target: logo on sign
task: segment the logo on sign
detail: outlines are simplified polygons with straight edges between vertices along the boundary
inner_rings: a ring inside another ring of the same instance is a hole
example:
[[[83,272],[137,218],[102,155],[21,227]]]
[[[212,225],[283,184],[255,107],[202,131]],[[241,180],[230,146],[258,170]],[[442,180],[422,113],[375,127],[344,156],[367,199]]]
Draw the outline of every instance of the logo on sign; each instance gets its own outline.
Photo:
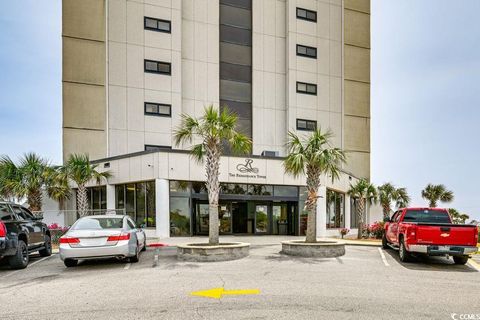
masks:
[[[245,159],[245,164],[238,164],[236,168],[239,172],[244,173],[255,173],[255,174],[259,172],[259,169],[257,168],[252,167],[253,160],[251,159]]]

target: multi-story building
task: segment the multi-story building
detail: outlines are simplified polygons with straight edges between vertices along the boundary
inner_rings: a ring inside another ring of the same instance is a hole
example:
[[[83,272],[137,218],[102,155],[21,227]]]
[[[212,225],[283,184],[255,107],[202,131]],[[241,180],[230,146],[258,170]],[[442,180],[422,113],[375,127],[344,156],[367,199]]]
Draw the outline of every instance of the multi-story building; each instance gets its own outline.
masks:
[[[221,233],[303,234],[306,220],[303,208],[305,179],[285,175],[282,164],[288,131],[306,134],[315,128],[330,129],[334,133],[333,144],[348,151],[348,162],[340,179],[333,183],[326,178],[320,191],[318,229],[320,234],[338,234],[338,227],[355,227],[354,201],[345,193],[350,183],[358,178],[370,176],[370,0],[63,0],[63,157],[73,153],[85,153],[113,174],[107,185],[91,189],[91,208],[124,209],[141,224],[155,229],[158,236],[205,234],[208,230],[208,205],[204,186],[204,169],[190,158],[187,145],[174,145],[173,133],[183,113],[200,117],[205,106],[227,107],[239,115],[238,129],[252,138],[253,150],[249,157],[224,156],[221,163]],[[255,168],[254,173],[244,169]]]

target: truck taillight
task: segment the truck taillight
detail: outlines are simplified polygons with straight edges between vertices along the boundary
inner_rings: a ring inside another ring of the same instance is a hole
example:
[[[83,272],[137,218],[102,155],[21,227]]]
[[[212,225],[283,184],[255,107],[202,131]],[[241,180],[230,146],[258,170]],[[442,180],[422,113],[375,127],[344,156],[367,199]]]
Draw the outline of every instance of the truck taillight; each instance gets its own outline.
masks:
[[[474,236],[477,243],[480,241],[478,241],[479,239],[478,240],[479,232],[479,228],[477,227],[478,228],[474,228]]]
[[[80,242],[79,238],[69,237],[62,237],[59,239],[59,243],[62,244],[76,244],[80,243]]]
[[[130,234],[128,233],[126,234],[122,234],[113,236],[109,236],[107,239],[108,242],[113,241],[129,240],[130,238]]]
[[[0,238],[2,238],[6,237],[6,227],[4,223],[0,221]]]
[[[408,227],[407,232],[407,236],[408,238],[412,238],[415,239],[416,237],[417,231],[417,227],[416,225],[412,225]]]

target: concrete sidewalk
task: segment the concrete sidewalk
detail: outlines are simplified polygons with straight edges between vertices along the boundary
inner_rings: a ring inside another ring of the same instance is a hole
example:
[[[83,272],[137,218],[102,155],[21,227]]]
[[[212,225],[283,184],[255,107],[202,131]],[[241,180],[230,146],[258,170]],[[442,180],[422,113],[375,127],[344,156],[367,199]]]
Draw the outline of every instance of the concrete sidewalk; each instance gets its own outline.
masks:
[[[253,246],[278,245],[283,241],[292,240],[303,240],[306,238],[302,236],[274,236],[270,235],[262,236],[233,236],[228,235],[224,236],[220,236],[220,242],[242,242],[249,243]],[[195,237],[183,237],[161,238],[151,238],[147,239],[147,244],[160,243],[175,246],[179,244],[192,243],[207,243],[209,238],[205,236],[201,237],[197,236]],[[318,238],[319,241],[336,241],[345,243],[345,245],[368,246],[381,246],[381,240],[356,240],[350,239],[328,238]]]

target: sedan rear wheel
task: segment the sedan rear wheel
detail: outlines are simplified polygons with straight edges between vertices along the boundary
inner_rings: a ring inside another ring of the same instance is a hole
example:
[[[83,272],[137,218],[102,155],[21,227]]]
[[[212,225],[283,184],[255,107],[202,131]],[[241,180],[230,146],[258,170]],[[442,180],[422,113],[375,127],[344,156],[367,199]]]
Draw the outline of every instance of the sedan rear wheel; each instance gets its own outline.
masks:
[[[77,266],[78,262],[78,260],[70,259],[65,259],[64,262],[65,266],[68,267],[73,267]]]
[[[133,256],[129,258],[129,261],[132,263],[137,263],[139,260],[139,247],[137,242],[136,254]]]

